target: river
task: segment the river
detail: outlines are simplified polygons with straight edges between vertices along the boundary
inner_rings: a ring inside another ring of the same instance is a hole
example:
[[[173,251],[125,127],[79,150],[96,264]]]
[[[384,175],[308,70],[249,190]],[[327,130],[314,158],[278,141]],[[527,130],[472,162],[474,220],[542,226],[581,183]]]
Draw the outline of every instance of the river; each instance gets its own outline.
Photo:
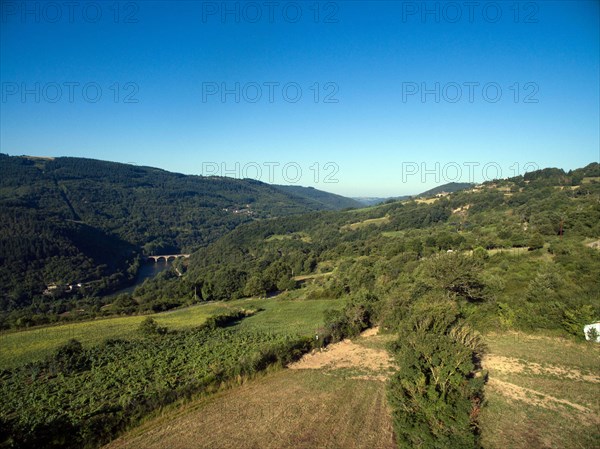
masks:
[[[153,278],[161,272],[171,267],[172,261],[168,262],[161,258],[158,262],[147,262],[141,265],[139,269],[135,280],[133,284],[127,287],[118,290],[107,296],[112,297],[122,294],[129,294],[133,293],[136,288],[143,284],[146,279]]]

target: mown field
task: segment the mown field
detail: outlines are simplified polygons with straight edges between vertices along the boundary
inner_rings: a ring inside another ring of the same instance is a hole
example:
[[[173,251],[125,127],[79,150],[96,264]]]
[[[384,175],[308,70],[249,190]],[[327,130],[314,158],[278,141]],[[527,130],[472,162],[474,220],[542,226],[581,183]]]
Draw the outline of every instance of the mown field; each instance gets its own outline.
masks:
[[[170,329],[181,329],[190,328],[200,325],[209,317],[240,307],[265,309],[252,317],[247,318],[240,324],[240,328],[247,330],[258,328],[276,333],[297,333],[308,335],[312,333],[314,329],[322,324],[324,309],[341,306],[340,301],[324,300],[303,301],[297,298],[297,291],[292,294],[283,294],[276,298],[266,299],[245,299],[233,301],[208,303],[151,315],[160,326],[165,326]],[[86,346],[97,344],[109,338],[119,338],[130,339],[139,337],[137,330],[140,324],[148,315],[105,318],[89,321],[44,327],[15,332],[7,332],[0,334],[0,369],[11,368],[25,363],[42,359],[70,339],[76,339]]]
[[[382,371],[373,371],[372,355],[360,350],[383,351],[392,335],[369,338],[362,337],[334,345],[322,354],[310,355],[289,369],[278,371],[191,403],[150,420],[108,445],[105,449],[163,448],[302,448],[395,448],[386,396],[386,384],[381,377]],[[562,338],[514,333],[486,335],[489,350],[484,366],[489,372],[489,381],[485,389],[486,405],[481,414],[482,445],[487,449],[600,448],[600,364],[600,346]]]
[[[486,339],[489,347],[484,366],[489,370],[489,380],[485,389],[487,404],[481,414],[482,440],[484,448],[491,449],[582,448],[600,448],[600,344],[576,342],[558,337],[531,335],[521,333],[489,334]]]
[[[333,345],[328,351],[305,356],[295,369],[280,370],[211,396],[188,404],[176,410],[171,410],[133,430],[108,445],[106,449],[138,448],[151,449],[168,448],[245,449],[309,449],[320,448],[359,449],[391,449],[396,447],[393,438],[391,418],[386,396],[386,383],[378,377],[387,372],[380,370],[376,361],[387,364],[387,356],[383,348],[388,336],[377,337],[367,336]]]

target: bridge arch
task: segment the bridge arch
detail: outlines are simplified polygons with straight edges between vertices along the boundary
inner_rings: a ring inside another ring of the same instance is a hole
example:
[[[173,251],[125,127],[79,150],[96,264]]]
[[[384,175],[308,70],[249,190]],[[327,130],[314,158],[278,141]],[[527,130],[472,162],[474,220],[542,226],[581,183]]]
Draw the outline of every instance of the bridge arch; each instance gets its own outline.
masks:
[[[189,258],[191,254],[172,254],[170,255],[153,255],[147,256],[147,260],[156,263],[160,262],[161,259],[164,259],[165,263],[171,260],[175,260],[181,258]]]

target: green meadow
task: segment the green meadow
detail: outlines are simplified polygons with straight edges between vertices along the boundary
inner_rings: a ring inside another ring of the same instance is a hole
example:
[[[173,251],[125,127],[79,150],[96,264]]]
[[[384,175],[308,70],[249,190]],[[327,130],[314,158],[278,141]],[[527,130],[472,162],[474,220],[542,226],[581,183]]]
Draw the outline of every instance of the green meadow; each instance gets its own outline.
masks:
[[[276,298],[264,299],[246,299],[224,302],[213,302],[155,314],[105,318],[82,322],[77,322],[36,328],[14,332],[5,332],[0,334],[0,369],[10,368],[41,359],[71,339],[76,339],[86,346],[96,344],[106,339],[115,338],[129,339],[138,337],[137,328],[148,315],[154,318],[160,326],[165,326],[171,330],[191,328],[202,324],[208,317],[223,313],[233,308],[247,308],[262,309],[259,313],[242,321],[239,329],[251,330],[256,329],[267,330],[278,333],[310,335],[323,323],[323,310],[341,305],[340,300],[301,300],[295,292],[290,294],[283,294]]]

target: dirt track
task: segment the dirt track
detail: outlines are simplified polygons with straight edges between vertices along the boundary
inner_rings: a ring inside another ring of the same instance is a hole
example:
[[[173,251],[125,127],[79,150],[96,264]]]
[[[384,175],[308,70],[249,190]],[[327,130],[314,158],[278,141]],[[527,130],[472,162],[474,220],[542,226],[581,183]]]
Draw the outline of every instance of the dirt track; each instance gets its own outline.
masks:
[[[498,378],[497,375],[509,375],[514,374],[528,376],[534,378],[546,378],[567,379],[571,381],[595,384],[600,383],[600,377],[590,374],[585,374],[578,370],[563,366],[548,364],[541,364],[493,354],[488,354],[484,360],[484,368],[490,370],[490,378],[486,386],[511,401],[519,401],[534,406],[550,410],[554,410],[572,415],[577,412],[578,419],[592,425],[600,425],[600,418],[596,416],[593,410],[587,406],[542,392],[535,389],[529,388]]]

